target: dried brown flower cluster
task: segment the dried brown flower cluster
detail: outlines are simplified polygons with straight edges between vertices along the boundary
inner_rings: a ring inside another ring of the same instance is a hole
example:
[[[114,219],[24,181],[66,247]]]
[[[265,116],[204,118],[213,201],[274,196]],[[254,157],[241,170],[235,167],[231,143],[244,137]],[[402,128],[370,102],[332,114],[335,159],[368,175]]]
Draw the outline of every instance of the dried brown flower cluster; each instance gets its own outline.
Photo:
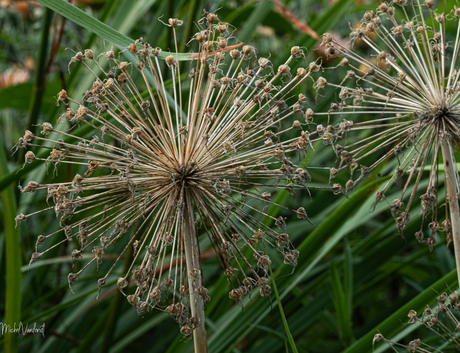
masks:
[[[111,249],[119,254],[110,270],[98,281],[99,289],[108,282],[115,266],[131,246],[134,250],[134,258],[128,270],[117,281],[118,286],[139,314],[154,308],[166,311],[178,322],[184,335],[189,336],[196,327],[204,325],[203,306],[211,299],[204,284],[197,233],[199,228],[208,235],[230,285],[229,298],[240,304],[256,288],[262,297],[270,297],[269,268],[272,262],[266,248],[273,247],[284,259],[284,263],[296,267],[299,253],[290,242],[284,217],[274,218],[265,212],[271,204],[286,209],[273,201],[273,191],[306,189],[311,179],[307,169],[295,164],[288,154],[296,156],[310,145],[309,134],[302,130],[302,123],[294,118],[303,116],[306,109],[306,96],[293,97],[292,91],[320,68],[315,63],[291,73],[290,64],[304,58],[302,49],[294,46],[286,63],[275,69],[267,58],[256,58],[255,48],[245,45],[239,50],[228,46],[231,35],[227,24],[219,21],[215,14],[207,14],[205,28],[194,36],[200,47],[187,78],[181,75],[176,41],[176,52],[167,55],[140,39],[125,49],[136,57],[135,65],[118,59],[112,49],[97,56],[90,50],[77,53],[69,63],[82,65],[95,76],[94,84],[79,103],[61,90],[56,101],[66,104],[66,112],[60,117],[74,124],[74,130],[89,124],[95,131],[91,140],[59,129],[59,124],[42,123],[40,136],[27,131],[17,144],[17,148],[44,148],[50,151],[49,158],[38,158],[30,149],[26,154],[26,163],[44,162],[53,164],[56,174],[60,165],[70,164],[77,172],[72,181],[46,184],[31,182],[20,190],[24,192],[47,192],[51,207],[28,215],[18,215],[16,221],[24,221],[33,215],[54,211],[62,227],[47,235],[39,235],[31,262],[40,258],[52,248],[71,242],[73,263],[80,261],[85,252],[93,256],[80,270],[68,275],[69,287],[74,286],[84,269],[97,270]],[[133,80],[133,71],[142,76],[146,91],[142,93]],[[305,208],[291,210],[298,218],[308,220]],[[262,216],[272,219],[277,226],[274,230],[261,222]],[[169,23],[176,39],[176,28],[183,22],[170,18]],[[168,65],[169,84],[162,73],[162,65]],[[79,141],[74,145],[63,140],[69,135]],[[109,69],[104,69],[98,62],[108,60]],[[134,288],[126,288],[131,278]]]
[[[422,224],[415,236],[421,242],[425,243],[432,249],[435,243],[435,232],[445,231],[449,244],[460,226],[458,208],[459,175],[456,168],[454,153],[459,153],[460,87],[457,60],[459,49],[459,31],[453,43],[447,39],[446,21],[459,21],[460,9],[456,6],[449,14],[445,7],[438,12],[433,10],[434,0],[398,0],[391,3],[382,2],[375,13],[371,11],[366,12],[359,27],[354,28],[350,36],[352,44],[357,40],[367,45],[370,56],[363,57],[353,50],[345,48],[329,34],[324,34],[322,38],[328,57],[342,57],[337,67],[347,71],[341,82],[329,82],[322,76],[314,84],[318,94],[325,92],[338,98],[326,112],[310,112],[311,117],[316,116],[327,117],[328,126],[318,125],[316,131],[311,133],[312,142],[320,140],[332,148],[337,156],[337,165],[330,169],[330,182],[341,172],[349,173],[350,177],[344,186],[333,184],[334,193],[348,193],[360,181],[386,165],[394,165],[390,178],[377,193],[377,202],[384,200],[389,204],[399,232],[402,236],[410,217],[409,212],[416,197],[420,197],[422,209]],[[446,215],[444,220],[438,211],[439,181],[446,181]],[[388,201],[385,196],[391,185],[396,185],[401,189],[400,197]],[[424,231],[427,227],[431,231],[430,236],[424,241]],[[428,176],[428,185],[422,182],[422,175]],[[444,161],[444,173],[440,172],[442,165]]]
[[[409,352],[421,352],[425,353],[432,352],[441,352],[441,349],[446,349],[450,351],[456,351],[460,350],[460,341],[458,337],[460,330],[460,322],[459,320],[460,306],[459,296],[456,290],[449,295],[444,292],[436,298],[438,303],[434,309],[427,305],[427,307],[419,317],[416,311],[412,310],[408,313],[409,320],[406,325],[420,324],[424,327],[431,331],[430,341],[437,337],[440,344],[435,346],[425,343],[419,338],[413,340],[406,344],[396,342],[386,338],[380,333],[375,335],[373,341],[373,350],[375,350],[376,342],[383,342],[387,343],[391,351],[397,351],[394,346],[403,348]]]

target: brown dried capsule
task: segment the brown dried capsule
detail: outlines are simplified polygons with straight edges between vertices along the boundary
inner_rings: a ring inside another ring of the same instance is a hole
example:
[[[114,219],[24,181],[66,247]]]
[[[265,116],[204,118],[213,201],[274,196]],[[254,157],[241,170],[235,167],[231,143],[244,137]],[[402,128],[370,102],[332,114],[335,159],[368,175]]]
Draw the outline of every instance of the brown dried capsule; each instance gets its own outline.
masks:
[[[174,56],[170,55],[165,58],[165,61],[169,68],[171,68],[176,64],[176,60],[175,60]]]
[[[301,78],[306,76],[307,74],[307,70],[304,68],[298,68],[297,71],[296,77],[300,77]]]
[[[35,155],[32,151],[28,151],[27,153],[26,151],[25,158],[25,163],[31,163],[36,159]]]
[[[216,20],[217,22],[218,18],[216,14],[212,13],[208,13],[206,17],[208,22],[208,23],[213,24]]]
[[[118,77],[118,82],[122,84],[126,83],[128,80],[127,75],[125,73],[121,73]]]
[[[183,24],[183,21],[176,18],[169,18],[168,21],[170,27],[174,28],[180,26],[184,25]]]
[[[255,53],[255,48],[249,45],[245,45],[244,47],[243,45],[242,51],[245,56],[251,56],[249,55],[254,54],[255,56],[256,51]]]
[[[217,31],[222,34],[226,32],[227,32],[228,27],[227,24],[223,23],[221,23],[216,26]]]
[[[235,60],[241,57],[241,52],[239,50],[235,49],[234,49],[230,51],[230,56],[231,56],[233,60]]]

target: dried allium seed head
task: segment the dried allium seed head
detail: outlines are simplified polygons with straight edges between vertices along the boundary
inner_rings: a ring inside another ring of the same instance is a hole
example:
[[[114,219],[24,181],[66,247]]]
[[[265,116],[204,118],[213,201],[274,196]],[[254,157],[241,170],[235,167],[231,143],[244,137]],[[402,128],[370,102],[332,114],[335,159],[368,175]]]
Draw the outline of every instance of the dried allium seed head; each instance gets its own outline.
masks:
[[[51,149],[48,159],[37,158],[30,150],[25,155],[26,164],[38,159],[53,163],[56,172],[63,161],[76,172],[70,182],[41,184],[31,181],[21,191],[26,192],[47,192],[48,207],[35,213],[53,209],[62,229],[37,237],[37,244],[44,248],[58,241],[70,242],[72,262],[88,261],[79,272],[68,274],[70,289],[84,270],[109,271],[97,282],[99,293],[114,269],[106,264],[115,252],[117,264],[128,248],[136,254],[128,272],[121,274],[116,285],[139,315],[154,308],[165,310],[180,325],[183,335],[187,336],[202,323],[204,316],[190,315],[201,311],[211,299],[204,285],[197,240],[202,232],[207,233],[222,262],[231,290],[228,296],[243,306],[243,300],[258,285],[261,296],[270,299],[269,268],[274,262],[267,249],[274,246],[285,264],[296,267],[299,253],[288,239],[286,217],[277,217],[272,228],[260,221],[269,207],[277,207],[274,192],[285,189],[292,193],[306,188],[312,179],[307,170],[297,166],[295,161],[301,149],[313,148],[309,132],[303,131],[303,124],[291,116],[299,113],[310,124],[314,114],[304,94],[292,99],[292,91],[321,67],[316,63],[297,69],[295,78],[291,74],[292,58],[305,57],[301,47],[292,47],[290,57],[275,70],[266,58],[242,61],[256,56],[256,48],[246,45],[240,50],[219,50],[231,45],[227,24],[219,23],[216,15],[208,13],[205,19],[210,27],[193,36],[199,43],[200,52],[189,56],[198,62],[188,76],[183,78],[177,61],[183,56],[162,53],[159,48],[153,48],[141,38],[127,47],[134,62],[120,61],[112,50],[101,53],[95,61],[93,52],[78,53],[70,61],[99,74],[82,100],[70,98],[64,90],[59,93],[58,100],[66,103],[64,117],[73,125],[71,131],[56,129],[49,123],[43,123],[40,139],[28,130],[15,147],[25,147],[33,140],[44,141],[43,149]],[[141,86],[150,93],[147,100],[131,76],[136,69],[144,80]],[[82,126],[94,129],[93,137],[68,136]],[[320,126],[326,141],[335,140],[336,128]],[[173,78],[172,86],[166,86],[159,58],[169,67],[167,75]],[[102,56],[110,62],[111,72],[101,71],[97,60]],[[290,210],[294,216],[309,221],[305,207]],[[167,25],[175,32],[182,21],[170,18]],[[52,248],[33,253],[31,261],[37,260]],[[132,231],[135,227],[144,225],[145,232]],[[17,222],[26,220],[29,215],[16,216]],[[251,249],[253,256],[244,257],[246,248]],[[319,88],[324,88],[328,82],[319,80]],[[200,221],[207,226],[197,227]]]
[[[457,7],[453,9],[453,16],[449,16],[442,7],[435,13],[433,0],[426,0],[422,3],[427,11],[418,11],[418,6],[411,6],[411,1],[397,0],[392,3],[382,2],[378,5],[377,14],[389,18],[384,23],[370,11],[365,13],[359,27],[353,29],[350,35],[352,42],[358,40],[369,49],[369,57],[363,57],[353,49],[342,49],[329,33],[323,35],[321,44],[326,47],[331,57],[339,53],[344,57],[335,68],[342,79],[332,81],[332,78],[318,77],[314,86],[318,94],[337,97],[339,102],[333,102],[327,112],[315,112],[315,120],[326,119],[335,131],[325,131],[324,126],[309,127],[311,144],[321,141],[336,154],[340,162],[331,175],[330,181],[337,175],[342,174],[350,179],[344,186],[345,196],[357,184],[390,160],[395,164],[395,170],[390,179],[381,186],[377,193],[377,201],[382,200],[384,193],[398,183],[404,182],[404,188],[398,185],[401,195],[391,209],[398,230],[402,233],[410,219],[409,212],[420,196],[422,207],[422,224],[436,231],[442,229],[450,236],[452,227],[448,221],[449,217],[437,219],[450,211],[450,199],[447,205],[447,212],[438,212],[439,191],[444,189],[437,185],[439,178],[437,166],[443,162],[439,155],[456,156],[458,147],[453,136],[457,136],[460,114],[458,106],[458,57],[455,53],[460,37],[458,30],[453,45],[447,45],[449,21],[458,26]],[[418,240],[432,248],[436,241],[434,237],[423,240],[423,228],[416,236]],[[393,3],[403,7],[403,12],[396,14]],[[335,194],[341,193],[339,183],[331,188]],[[454,168],[451,180],[460,180],[458,173]],[[422,180],[430,180],[425,190],[421,190]],[[458,194],[458,186],[453,186],[454,190],[448,194]],[[362,174],[357,177],[353,174],[358,167]],[[314,155],[309,161],[310,166],[314,164]],[[319,166],[324,168],[324,161],[318,161]],[[377,34],[378,42],[370,37]],[[345,72],[347,65],[354,69]],[[347,151],[344,156],[341,145]],[[420,46],[422,38],[425,44]]]

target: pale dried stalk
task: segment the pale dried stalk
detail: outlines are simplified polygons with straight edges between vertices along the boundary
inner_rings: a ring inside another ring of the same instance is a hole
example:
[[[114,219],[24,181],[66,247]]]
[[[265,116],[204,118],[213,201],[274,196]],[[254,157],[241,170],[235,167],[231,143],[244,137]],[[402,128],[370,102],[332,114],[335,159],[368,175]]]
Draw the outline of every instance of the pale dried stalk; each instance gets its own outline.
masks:
[[[199,255],[194,218],[194,213],[189,202],[183,221],[183,232],[185,248],[185,253],[188,277],[190,304],[192,317],[199,317],[199,323],[193,331],[194,347],[195,353],[207,353],[207,338],[205,326],[205,322],[204,305],[202,297],[203,296],[197,295],[197,288],[201,287],[201,274],[194,279],[190,274],[190,270],[199,268]]]
[[[455,161],[451,142],[449,137],[446,136],[441,139],[441,147],[443,156],[444,164],[445,185],[446,185],[449,204],[453,241],[457,272],[460,285],[460,214],[457,196],[457,192],[454,165]]]

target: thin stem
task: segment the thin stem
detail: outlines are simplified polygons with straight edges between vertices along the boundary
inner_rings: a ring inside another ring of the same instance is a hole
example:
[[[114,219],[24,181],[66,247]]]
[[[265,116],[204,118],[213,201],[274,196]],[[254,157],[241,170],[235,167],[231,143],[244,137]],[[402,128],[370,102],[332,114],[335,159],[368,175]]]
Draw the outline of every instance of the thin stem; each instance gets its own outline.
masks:
[[[449,201],[449,205],[452,229],[454,248],[456,263],[456,267],[458,271],[459,284],[460,282],[460,214],[457,196],[456,180],[456,176],[454,168],[454,162],[452,145],[449,137],[445,136],[444,138],[441,138],[441,145],[444,163],[445,182],[447,187],[447,193]]]
[[[200,268],[199,263],[199,253],[194,223],[194,213],[190,203],[189,203],[184,213],[183,234],[184,239],[187,273],[190,297],[191,315],[199,318],[199,322],[193,333],[195,353],[207,353],[207,338],[205,326],[205,320],[203,298],[197,294],[197,288],[201,287],[201,275],[199,275],[194,278],[189,274],[194,269],[198,270]]]
[[[270,277],[271,277],[274,290],[277,301],[279,307],[280,313],[288,340],[291,347],[294,353],[298,353],[298,351],[296,347],[295,342],[290,331],[288,324],[282,305],[281,300],[279,296],[278,290],[275,282],[275,278],[272,271],[271,266],[269,267],[270,271]]]

